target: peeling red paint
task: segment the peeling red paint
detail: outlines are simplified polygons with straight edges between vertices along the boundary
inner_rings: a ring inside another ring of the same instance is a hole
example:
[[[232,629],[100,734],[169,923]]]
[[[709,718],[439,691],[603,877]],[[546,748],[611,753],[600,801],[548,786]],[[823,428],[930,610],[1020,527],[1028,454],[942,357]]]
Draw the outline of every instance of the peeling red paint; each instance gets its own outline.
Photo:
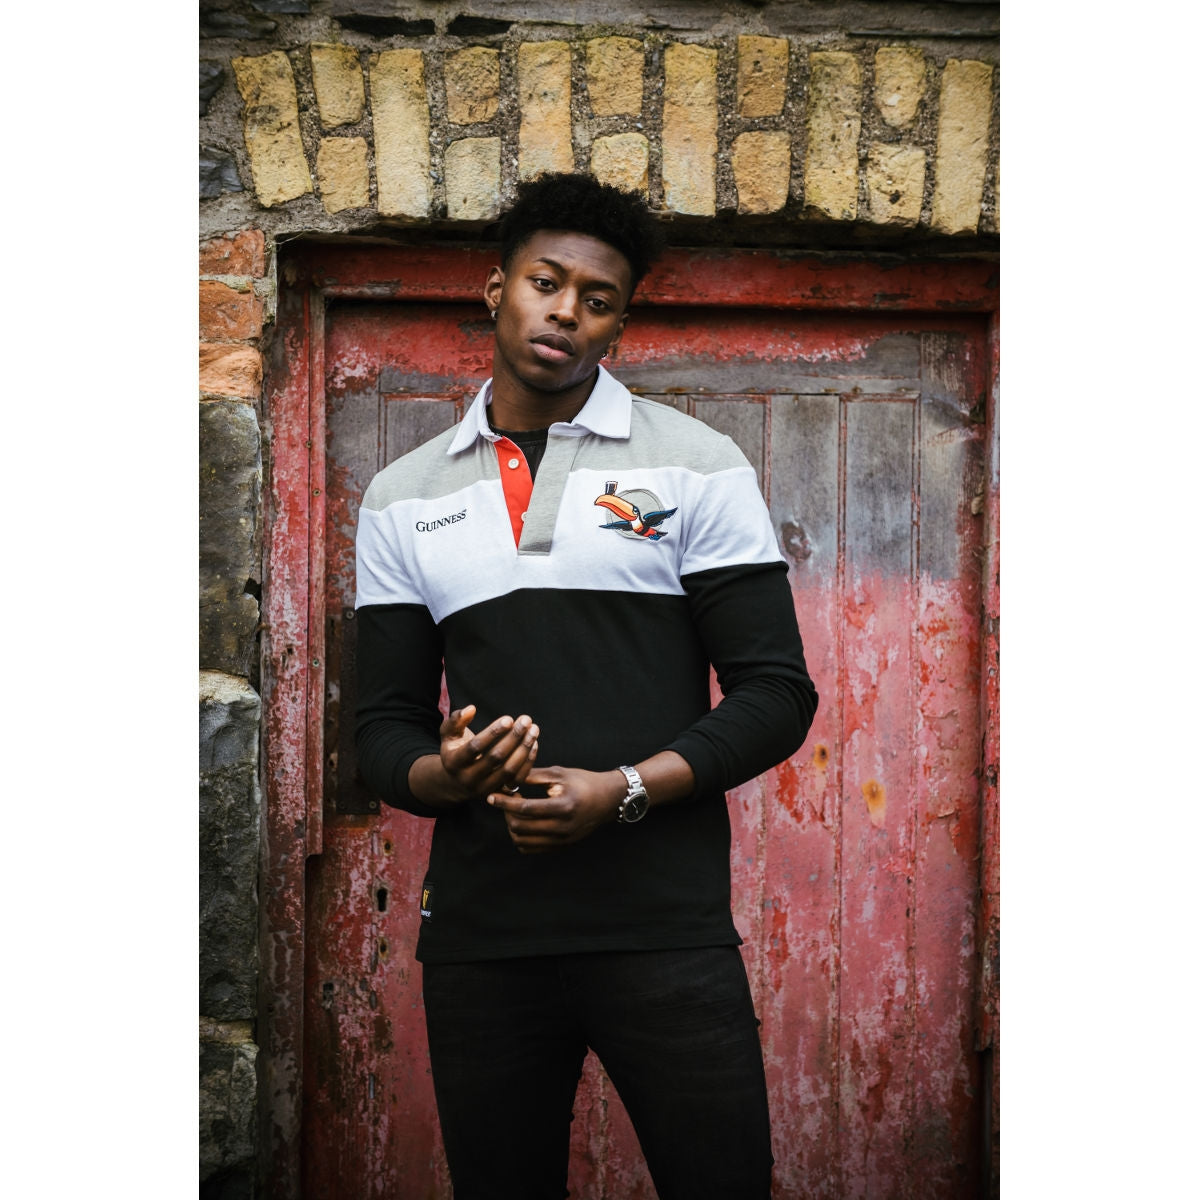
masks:
[[[804,308],[818,311],[991,312],[997,308],[999,288],[998,266],[986,261],[873,262],[859,258],[814,258],[777,252],[704,249],[667,251],[640,287],[635,304],[683,306],[705,305]],[[309,278],[331,296],[389,300],[405,296],[445,302],[479,300],[488,269],[499,261],[495,250],[422,247],[356,247],[315,245],[307,248],[305,268]]]
[[[797,821],[803,820],[804,801],[798,793],[799,777],[799,768],[789,759],[775,769],[775,794],[778,800]]]
[[[769,949],[768,956],[775,973],[774,983],[777,989],[779,985],[778,968],[788,959],[789,955],[787,934],[788,930],[788,898],[774,897],[770,909],[771,915],[766,942]]]
[[[999,369],[1000,321],[996,313],[989,324],[987,352],[990,368],[987,401],[989,437],[985,478],[984,517],[983,626],[980,660],[981,686],[980,716],[982,727],[982,792],[980,848],[981,892],[977,933],[979,952],[975,1048],[990,1056],[984,1128],[986,1138],[987,1174],[993,1196],[999,1194],[1000,1154],[999,1150],[1000,1106],[999,930],[1000,862],[999,801],[1000,727],[999,690],[1000,661],[999,606],[1000,576],[1000,518],[999,439],[1000,404]]]

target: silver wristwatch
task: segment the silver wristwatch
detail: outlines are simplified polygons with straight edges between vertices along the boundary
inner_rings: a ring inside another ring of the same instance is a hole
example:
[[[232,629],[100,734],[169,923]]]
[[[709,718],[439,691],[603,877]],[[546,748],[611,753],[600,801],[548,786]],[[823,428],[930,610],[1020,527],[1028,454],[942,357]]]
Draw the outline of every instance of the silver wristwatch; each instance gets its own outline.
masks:
[[[619,770],[625,775],[628,785],[626,793],[618,809],[617,820],[622,823],[633,823],[645,816],[649,807],[647,793],[640,775],[636,769],[630,766],[620,766]]]

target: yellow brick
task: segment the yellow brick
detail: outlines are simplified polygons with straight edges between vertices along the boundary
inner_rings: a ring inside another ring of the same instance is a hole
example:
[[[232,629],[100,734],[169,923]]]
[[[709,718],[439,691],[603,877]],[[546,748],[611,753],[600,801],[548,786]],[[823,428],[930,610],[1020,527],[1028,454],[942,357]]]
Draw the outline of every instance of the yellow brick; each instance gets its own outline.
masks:
[[[732,164],[738,196],[738,209],[739,213],[758,214],[774,212],[784,207],[787,201],[790,172],[790,135],[785,131],[754,131],[741,134],[734,141],[732,152]]]
[[[858,157],[857,144],[860,131],[861,69],[857,57],[849,52],[822,51],[811,53],[807,127],[807,154],[805,168],[805,208],[812,215],[830,217],[837,220],[854,220],[857,214]]]
[[[880,48],[875,55],[874,101],[886,125],[903,129],[913,123],[927,87],[925,55],[915,47],[898,46]]]
[[[644,54],[642,43],[632,38],[616,37],[595,38],[586,43],[586,62],[589,98],[594,116],[639,115],[642,108]]]
[[[365,139],[356,137],[332,137],[321,139],[317,156],[317,179],[323,204],[327,212],[334,213],[350,208],[367,206],[369,202],[368,148]]]
[[[378,208],[379,214],[423,218],[429,216],[431,200],[430,169],[430,116],[426,94],[422,51],[413,49],[400,49],[381,52],[371,70],[370,83],[374,130]]]
[[[488,121],[496,114],[499,104],[500,66],[499,51],[479,46],[473,46],[448,55],[445,62],[445,79],[448,117],[451,122],[460,125]]]
[[[923,195],[926,164],[925,152],[916,147],[877,143],[871,146],[867,168],[868,207],[870,220],[875,223],[914,227],[919,221]]]
[[[980,61],[947,60],[942,78],[932,217],[932,228],[943,233],[974,232],[978,226],[986,168],[992,103],[992,66]]]
[[[322,124],[326,129],[355,123],[362,118],[365,105],[364,83],[358,51],[352,47],[339,44],[313,44],[310,48],[314,90]]]
[[[648,185],[649,142],[643,135],[636,133],[623,133],[597,138],[593,143],[591,157],[591,173],[600,181],[625,191],[646,193]]]
[[[717,51],[696,45],[676,43],[667,47],[664,57],[665,75],[662,140],[662,172],[665,204],[668,209],[684,214],[711,215],[715,213],[715,171],[717,140],[717,90],[716,83]]]
[[[738,37],[737,111],[740,116],[748,118],[775,116],[783,112],[789,49],[787,39],[748,35]]]
[[[519,177],[524,180],[546,172],[572,171],[574,166],[570,112],[570,48],[564,41],[523,43],[518,49],[518,91],[521,113],[519,135]]]
[[[289,201],[313,190],[299,129],[296,87],[290,63],[283,51],[274,51],[261,56],[234,58],[232,62],[239,90],[245,103],[244,132],[257,197],[262,206],[269,207]]]
[[[499,212],[501,159],[501,142],[498,137],[488,138],[468,138],[455,141],[447,147],[445,158],[445,173],[448,216],[453,220],[490,220]]]

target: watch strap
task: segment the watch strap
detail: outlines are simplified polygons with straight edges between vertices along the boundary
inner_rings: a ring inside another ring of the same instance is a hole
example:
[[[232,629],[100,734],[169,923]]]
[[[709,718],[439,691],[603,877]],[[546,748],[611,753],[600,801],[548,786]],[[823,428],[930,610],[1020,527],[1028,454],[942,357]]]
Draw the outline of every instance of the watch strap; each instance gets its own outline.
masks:
[[[618,808],[617,821],[630,824],[644,816],[648,808],[648,796],[639,772],[632,766],[623,765],[617,768],[624,774],[627,781],[627,791]]]

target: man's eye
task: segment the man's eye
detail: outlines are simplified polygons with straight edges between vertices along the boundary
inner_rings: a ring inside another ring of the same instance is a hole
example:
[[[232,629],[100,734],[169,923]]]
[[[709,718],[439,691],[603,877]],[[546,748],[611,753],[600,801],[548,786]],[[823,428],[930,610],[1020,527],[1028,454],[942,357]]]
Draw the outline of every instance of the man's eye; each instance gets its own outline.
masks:
[[[588,303],[595,311],[603,311],[608,309],[609,307],[608,303],[602,299],[594,297],[589,299]]]
[[[543,277],[534,277],[533,281],[535,285],[540,288],[549,288],[553,287],[553,281]]]

